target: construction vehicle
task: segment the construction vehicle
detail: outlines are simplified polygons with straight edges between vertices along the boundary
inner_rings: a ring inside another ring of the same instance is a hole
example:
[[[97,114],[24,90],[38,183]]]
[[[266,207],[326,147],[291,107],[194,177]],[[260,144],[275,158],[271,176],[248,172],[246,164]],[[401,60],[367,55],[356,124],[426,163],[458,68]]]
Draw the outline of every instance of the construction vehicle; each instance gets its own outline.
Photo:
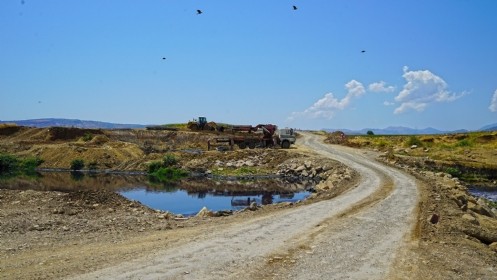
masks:
[[[217,125],[216,124],[215,122],[207,122],[207,118],[205,117],[199,117],[198,120],[189,121],[187,124],[188,129],[196,131],[201,130],[205,130],[212,131],[216,130]]]
[[[265,148],[266,147],[273,147],[278,145],[285,149],[290,148],[291,144],[294,144],[296,140],[293,129],[284,129],[278,130],[277,126],[272,124],[260,124],[256,126],[246,125],[238,125],[227,127],[223,130],[226,132],[223,136],[211,138],[208,142],[208,151],[213,147],[225,146],[228,145],[232,151],[235,145],[242,149],[248,148],[253,149],[257,147]]]
[[[286,149],[290,148],[291,144],[295,144],[296,138],[294,132],[294,130],[290,128],[285,128],[283,129],[277,130],[277,144],[281,145],[281,147]]]

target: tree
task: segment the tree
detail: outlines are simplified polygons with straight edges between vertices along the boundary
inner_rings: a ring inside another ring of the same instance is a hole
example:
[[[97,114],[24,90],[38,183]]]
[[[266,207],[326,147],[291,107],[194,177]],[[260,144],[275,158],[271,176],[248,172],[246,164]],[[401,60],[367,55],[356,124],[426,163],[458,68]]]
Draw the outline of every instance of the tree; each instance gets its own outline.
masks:
[[[374,132],[370,130],[368,130],[367,133],[367,135],[372,136],[374,135]]]

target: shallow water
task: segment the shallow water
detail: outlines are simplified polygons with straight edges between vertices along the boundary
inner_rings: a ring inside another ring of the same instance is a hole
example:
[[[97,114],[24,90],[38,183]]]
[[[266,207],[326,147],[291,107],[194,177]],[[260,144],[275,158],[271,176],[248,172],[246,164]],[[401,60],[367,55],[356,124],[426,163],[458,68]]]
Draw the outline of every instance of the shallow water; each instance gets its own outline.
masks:
[[[178,182],[166,184],[159,184],[150,182],[147,176],[139,175],[113,174],[88,174],[64,172],[41,172],[39,177],[29,178],[17,178],[0,181],[0,188],[11,189],[27,189],[49,191],[61,191],[66,192],[82,190],[112,190],[131,200],[136,200],[149,207],[178,214],[189,215],[195,214],[204,207],[214,211],[225,210],[237,210],[242,209],[255,202],[259,205],[263,205],[281,202],[293,202],[304,199],[310,195],[309,190],[314,187],[315,182],[289,181],[280,179],[232,180],[225,180],[202,178],[182,180]]]
[[[469,188],[469,192],[473,195],[478,197],[482,197],[489,200],[496,202],[497,202],[497,187],[492,188],[486,187],[480,187],[474,186]]]

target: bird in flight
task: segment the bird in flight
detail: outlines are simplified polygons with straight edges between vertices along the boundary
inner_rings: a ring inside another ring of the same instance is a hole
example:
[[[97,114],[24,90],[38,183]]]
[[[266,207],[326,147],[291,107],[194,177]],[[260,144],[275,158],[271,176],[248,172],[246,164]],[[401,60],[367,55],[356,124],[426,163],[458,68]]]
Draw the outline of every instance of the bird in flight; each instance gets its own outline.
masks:
[[[165,58],[167,57],[162,57],[163,60],[167,59]]]
[[[200,10],[195,11],[197,12],[197,16],[198,15],[202,14],[202,11]]]
[[[363,50],[362,49],[361,53],[365,53],[367,51]]]
[[[297,10],[299,8],[297,6],[293,5],[293,10]]]

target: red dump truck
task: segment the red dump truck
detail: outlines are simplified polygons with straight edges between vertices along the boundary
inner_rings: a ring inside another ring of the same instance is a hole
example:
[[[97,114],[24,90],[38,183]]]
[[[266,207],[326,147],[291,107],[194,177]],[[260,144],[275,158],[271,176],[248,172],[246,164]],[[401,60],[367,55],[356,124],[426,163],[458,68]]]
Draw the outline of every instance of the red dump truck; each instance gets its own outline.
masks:
[[[277,126],[272,124],[260,124],[256,126],[246,125],[238,125],[227,127],[224,130],[223,136],[214,137],[208,141],[208,149],[215,148],[213,147],[227,146],[232,150],[235,145],[242,149],[248,148],[252,149],[258,147],[264,148],[267,147],[281,146],[283,148],[289,148],[296,140],[293,129],[289,129],[287,128],[278,130]]]

